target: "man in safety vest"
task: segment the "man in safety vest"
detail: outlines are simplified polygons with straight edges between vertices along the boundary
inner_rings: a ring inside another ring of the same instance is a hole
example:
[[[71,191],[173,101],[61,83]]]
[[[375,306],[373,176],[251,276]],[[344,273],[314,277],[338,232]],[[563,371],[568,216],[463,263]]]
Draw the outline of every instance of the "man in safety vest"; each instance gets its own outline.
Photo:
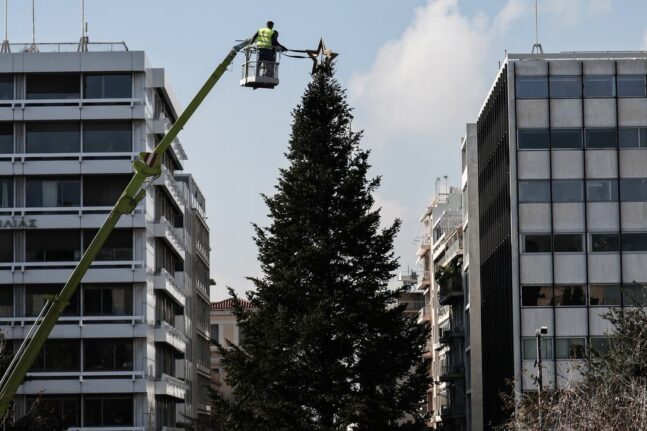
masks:
[[[273,29],[274,25],[273,21],[268,21],[267,26],[258,30],[252,38],[251,43],[256,43],[258,50],[258,62],[270,62],[274,63],[276,60],[276,50],[286,51],[288,49],[278,42],[278,32]],[[274,77],[274,67],[268,67],[268,63],[260,63],[265,72],[262,75],[269,77]]]

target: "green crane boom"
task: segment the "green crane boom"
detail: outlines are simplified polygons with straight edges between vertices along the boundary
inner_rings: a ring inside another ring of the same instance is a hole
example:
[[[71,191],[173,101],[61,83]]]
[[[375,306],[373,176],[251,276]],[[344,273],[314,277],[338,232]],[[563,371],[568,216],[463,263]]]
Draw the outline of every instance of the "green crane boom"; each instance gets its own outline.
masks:
[[[161,174],[161,162],[162,156],[232,62],[239,51],[248,44],[248,40],[233,47],[226,57],[215,70],[163,138],[151,153],[140,153],[140,159],[133,162],[134,172],[133,176],[77,265],[59,294],[49,299],[15,355],[0,382],[0,419],[4,416],[26,374],[32,365],[64,309],[77,289],[82,279],[92,264],[96,256],[108,238],[122,215],[131,213],[146,195],[145,182],[153,179]]]

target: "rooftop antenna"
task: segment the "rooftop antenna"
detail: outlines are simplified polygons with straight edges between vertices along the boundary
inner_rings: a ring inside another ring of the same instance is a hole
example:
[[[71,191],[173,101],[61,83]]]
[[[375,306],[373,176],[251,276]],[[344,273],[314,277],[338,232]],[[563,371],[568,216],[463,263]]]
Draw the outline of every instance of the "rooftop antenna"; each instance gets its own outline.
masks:
[[[4,0],[4,39],[2,43],[2,45],[0,49],[0,53],[11,53],[10,46],[8,39],[8,0]]]
[[[87,35],[87,27],[88,29],[87,23],[85,20],[85,0],[81,0],[81,36],[78,47],[77,52],[88,52],[88,47],[89,39]]]
[[[535,43],[533,44],[531,53],[534,54],[542,54],[544,53],[543,48],[540,42],[539,43],[538,22],[538,0],[535,0],[535,24],[536,36]]]
[[[33,53],[38,52],[38,48],[35,41],[35,0],[32,0],[32,42],[28,49],[27,48],[27,52]]]

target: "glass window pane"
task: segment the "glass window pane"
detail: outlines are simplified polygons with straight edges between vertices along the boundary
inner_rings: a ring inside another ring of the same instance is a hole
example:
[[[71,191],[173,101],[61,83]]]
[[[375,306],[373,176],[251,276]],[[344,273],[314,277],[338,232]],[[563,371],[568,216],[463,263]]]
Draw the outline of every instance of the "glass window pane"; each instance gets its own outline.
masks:
[[[640,128],[639,131],[639,144],[640,148],[647,148],[647,128]]]
[[[123,340],[113,340],[109,339],[93,340],[84,340],[84,370],[89,371],[129,371],[133,369],[133,347],[131,339]]]
[[[9,74],[2,74],[0,77],[0,100],[10,100],[14,99],[14,79],[13,75]]]
[[[646,75],[617,75],[618,83],[618,97],[646,97]]]
[[[133,238],[132,229],[115,229],[110,234],[110,235],[96,256],[95,260],[100,261],[128,261],[132,260]],[[88,247],[96,234],[98,230],[83,230],[84,244],[84,250]]]
[[[65,372],[80,371],[80,344],[79,340],[70,340],[48,339],[45,343],[39,354],[39,356],[32,367],[31,371],[40,372]]]
[[[115,204],[128,183],[131,177],[130,175],[88,175],[83,177],[83,206],[96,206],[111,207]]]
[[[13,300],[14,296],[14,292],[13,285],[5,285],[0,287],[0,317],[13,317],[14,313],[13,311],[14,307],[14,302]]]
[[[14,192],[13,177],[0,177],[0,208],[12,208],[14,205]]]
[[[587,180],[587,201],[592,202],[612,202],[618,200],[618,191],[617,180],[614,179],[610,180],[605,179],[601,180]]]
[[[516,80],[516,94],[517,98],[548,98],[548,81],[546,76],[518,76]]]
[[[551,129],[551,142],[552,148],[557,149],[581,149],[583,144],[582,143],[582,129]]]
[[[552,189],[553,195],[553,201],[558,203],[565,202],[583,202],[583,184],[582,180],[554,180]]]
[[[584,285],[557,285],[555,288],[555,306],[582,306],[586,305],[586,290]]]
[[[551,286],[522,286],[522,306],[530,306],[534,307],[541,306],[553,306],[553,290]]]
[[[607,337],[590,337],[589,342],[590,340],[590,346],[591,350],[598,354],[600,356],[606,356],[609,351],[609,341]]]
[[[13,262],[13,251],[14,247],[13,242],[13,231],[0,231],[0,262],[6,263],[7,262]]]
[[[583,234],[555,234],[553,239],[555,252],[583,252]]]
[[[610,75],[589,75],[584,77],[584,97],[615,97],[615,77]]]
[[[51,207],[76,207],[80,206],[80,179],[72,177],[28,177],[26,181],[26,206],[38,208]]]
[[[519,129],[518,132],[518,149],[549,149],[549,133],[548,129]]]
[[[640,252],[647,251],[647,233],[622,233],[622,251],[635,251]]]
[[[586,129],[586,148],[617,148],[617,137],[616,130],[611,128],[598,128],[594,129]]]
[[[10,154],[14,152],[14,130],[13,123],[9,122],[0,122],[0,154]]]
[[[620,179],[620,191],[621,201],[628,202],[647,202],[647,178],[633,178],[631,179]]]
[[[637,148],[640,146],[639,137],[639,128],[619,128],[618,132],[619,146],[621,148]]]
[[[132,285],[84,285],[83,289],[84,295],[84,314],[95,316],[103,315],[118,316],[132,315]]]
[[[28,122],[26,125],[26,153],[78,153],[80,150],[80,127],[78,122]]]
[[[611,233],[604,233],[602,234],[591,234],[591,252],[619,252],[619,235]]]
[[[84,76],[84,98],[96,99],[101,98],[130,98],[132,95],[132,75],[121,73],[119,74],[93,74]]]
[[[537,360],[537,342],[536,338],[523,338],[523,358],[529,360]],[[552,337],[542,337],[541,342],[541,355],[542,359],[552,359],[553,356],[552,351]]]
[[[217,324],[211,324],[210,327],[210,335],[211,341],[215,343],[218,342],[219,342],[219,325]]]
[[[550,202],[550,185],[548,180],[532,180],[528,181],[519,181],[519,203],[543,203]]]
[[[80,75],[72,73],[39,73],[35,74],[26,74],[26,91],[27,99],[76,99],[80,98]]]
[[[551,252],[551,236],[548,234],[541,235],[524,235],[524,252],[529,253],[544,253]]]
[[[556,341],[556,359],[584,359],[586,356],[586,349],[585,338],[558,338]]]
[[[621,290],[619,285],[613,284],[600,284],[596,285],[590,285],[589,290],[590,306],[617,306],[621,305]]]
[[[83,148],[84,152],[132,152],[132,123],[129,121],[93,121],[93,122],[83,122]]]
[[[26,238],[26,262],[44,262],[61,261],[68,262],[77,261],[80,257],[80,236],[77,230],[41,230],[35,231],[31,230],[25,232]]]
[[[103,426],[119,426],[124,427],[133,425],[133,403],[132,398],[112,398],[104,399],[103,412]]]
[[[577,98],[581,97],[581,81],[580,76],[550,76],[550,94],[551,98]]]
[[[63,286],[61,285],[30,285],[25,288],[25,315],[31,317],[39,315],[46,301],[47,297],[54,295],[59,294]],[[78,292],[75,293],[69,303],[64,310],[63,315],[68,316],[79,316],[79,309]]]
[[[623,302],[624,306],[647,306],[647,291],[645,286],[638,284],[631,284],[623,286]]]

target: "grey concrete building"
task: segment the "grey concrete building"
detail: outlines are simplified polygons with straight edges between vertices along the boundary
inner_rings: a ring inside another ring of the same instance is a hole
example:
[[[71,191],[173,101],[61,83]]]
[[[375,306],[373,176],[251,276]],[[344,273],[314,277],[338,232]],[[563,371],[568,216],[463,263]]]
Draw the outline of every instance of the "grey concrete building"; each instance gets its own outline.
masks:
[[[151,150],[176,118],[178,109],[162,70],[150,67],[142,51],[129,51],[124,44],[88,45],[88,52],[77,52],[76,44],[42,44],[30,53],[13,46],[14,53],[0,53],[0,330],[6,339],[18,342],[27,334],[47,296],[59,291],[86,246],[106,216],[132,173],[131,162],[140,152]],[[209,412],[202,387],[209,374],[208,325],[209,269],[208,229],[204,221],[204,201],[191,177],[181,173],[186,155],[178,139],[163,157],[163,174],[148,187],[147,195],[131,216],[123,216],[78,290],[17,394],[16,415],[21,416],[40,393],[71,429],[172,430],[183,424],[195,424]]]
[[[610,327],[601,316],[611,307],[646,305],[639,286],[647,282],[647,60],[645,52],[547,54],[508,54],[478,116],[476,126],[469,126],[465,146],[464,179],[468,192],[468,249],[470,325],[471,401],[471,429],[487,429],[503,417],[498,394],[506,388],[505,380],[514,377],[517,391],[537,391],[532,375],[536,373],[535,331],[544,325],[549,330],[541,346],[544,386],[557,388],[579,375],[576,366],[592,347],[603,348],[603,335]]]

